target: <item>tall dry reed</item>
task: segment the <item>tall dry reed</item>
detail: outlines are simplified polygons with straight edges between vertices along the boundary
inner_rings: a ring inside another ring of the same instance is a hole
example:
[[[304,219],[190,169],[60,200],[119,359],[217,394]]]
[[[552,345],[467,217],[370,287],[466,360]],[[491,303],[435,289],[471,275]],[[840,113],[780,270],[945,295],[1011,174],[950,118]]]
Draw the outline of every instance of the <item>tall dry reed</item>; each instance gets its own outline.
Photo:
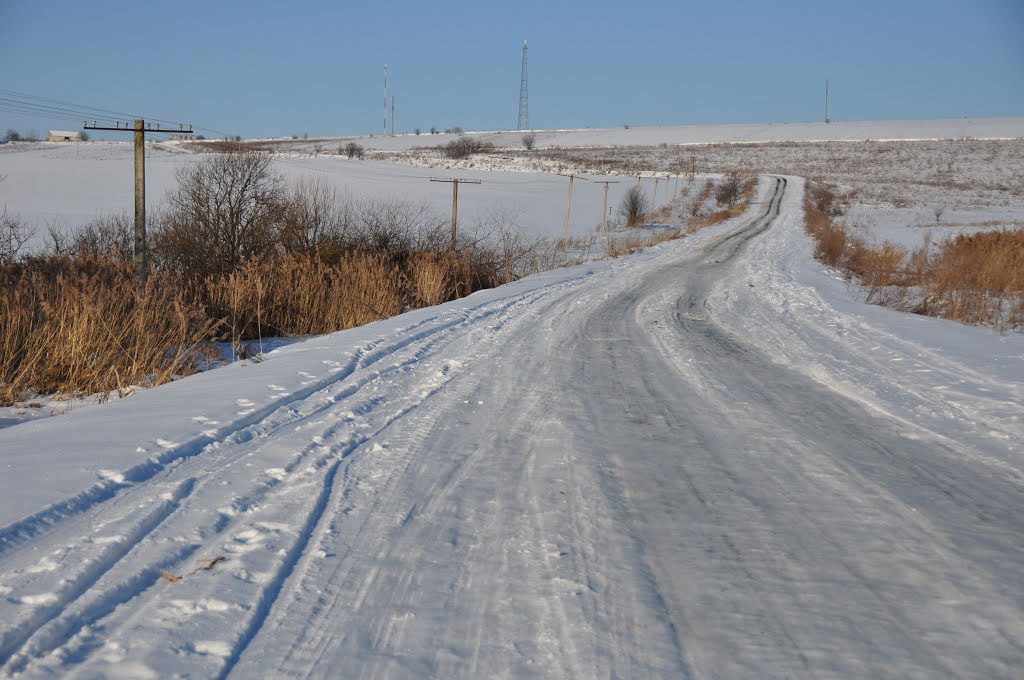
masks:
[[[934,245],[926,234],[923,245],[911,252],[894,243],[870,244],[854,234],[840,221],[845,200],[828,187],[814,184],[809,186],[805,198],[805,229],[815,240],[815,257],[826,264],[841,269],[849,280],[858,282],[864,291],[867,302],[971,324],[988,325],[1003,331],[1024,329],[1024,230],[999,230],[956,236]]]
[[[33,269],[15,264],[4,269],[0,295],[0,403],[9,404],[26,395],[36,393],[89,394],[123,390],[131,386],[159,384],[194,371],[214,323],[207,318],[201,306],[181,296],[182,285],[175,275],[165,272],[152,275],[143,291],[137,288],[129,265],[105,261],[87,260],[78,263],[68,260],[48,263],[48,267]]]

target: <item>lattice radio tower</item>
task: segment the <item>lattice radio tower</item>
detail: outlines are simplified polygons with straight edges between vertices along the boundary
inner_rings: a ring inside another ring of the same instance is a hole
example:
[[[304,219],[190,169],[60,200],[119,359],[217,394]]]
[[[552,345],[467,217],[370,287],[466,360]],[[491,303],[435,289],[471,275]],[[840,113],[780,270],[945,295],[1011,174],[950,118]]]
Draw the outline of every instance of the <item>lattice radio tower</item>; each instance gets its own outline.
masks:
[[[519,103],[518,120],[518,130],[524,130],[529,129],[528,98],[527,63],[527,43],[524,39],[522,62],[521,82]]]

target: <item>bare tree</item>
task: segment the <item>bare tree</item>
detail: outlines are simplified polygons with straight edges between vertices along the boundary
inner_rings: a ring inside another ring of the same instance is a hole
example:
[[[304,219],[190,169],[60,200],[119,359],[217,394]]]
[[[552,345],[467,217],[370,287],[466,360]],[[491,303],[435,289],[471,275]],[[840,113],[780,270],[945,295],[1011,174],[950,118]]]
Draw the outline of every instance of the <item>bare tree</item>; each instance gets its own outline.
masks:
[[[66,229],[58,230],[50,227],[49,234],[54,254],[62,253],[74,256],[89,255],[100,256],[109,259],[124,262],[132,262],[134,255],[134,216],[126,212],[96,218],[68,234]],[[62,236],[57,236],[58,231]]]
[[[34,230],[29,229],[22,221],[19,215],[9,215],[5,204],[0,215],[0,264],[12,261],[16,258],[21,250],[34,234]],[[6,180],[6,175],[0,175],[0,184]]]
[[[180,168],[177,174],[178,189],[169,195],[169,211],[158,219],[154,236],[154,255],[156,260],[191,275],[227,274],[236,270],[244,259],[269,254],[277,243],[286,199],[283,179],[271,169],[272,158],[268,155],[249,152],[234,154],[218,154],[196,164]]]
[[[532,133],[528,133],[522,137],[522,144],[526,150],[533,150],[536,140],[536,136]]]
[[[280,234],[282,244],[286,252],[318,255],[328,260],[339,254],[345,246],[345,234],[350,221],[347,208],[339,206],[335,190],[327,185],[322,178],[303,177],[289,189]]]
[[[646,221],[649,210],[649,202],[647,197],[639,185],[634,185],[627,192],[623,198],[618,211],[620,216],[624,219],[626,226],[630,228],[640,226]]]

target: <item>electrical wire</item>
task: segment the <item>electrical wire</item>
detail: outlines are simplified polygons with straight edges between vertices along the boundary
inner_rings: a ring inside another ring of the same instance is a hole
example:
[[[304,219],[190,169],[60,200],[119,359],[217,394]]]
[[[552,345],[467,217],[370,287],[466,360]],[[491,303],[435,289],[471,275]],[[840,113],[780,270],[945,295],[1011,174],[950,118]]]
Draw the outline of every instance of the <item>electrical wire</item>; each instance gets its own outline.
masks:
[[[165,124],[172,127],[166,132],[174,132],[174,128],[182,124],[181,122],[100,108],[64,100],[51,98],[0,88],[0,110],[20,114],[59,120],[73,117],[84,120],[91,119],[106,122],[122,118],[126,120],[141,118],[156,123]],[[219,136],[230,137],[228,133],[211,128],[193,124],[192,129],[209,132]]]

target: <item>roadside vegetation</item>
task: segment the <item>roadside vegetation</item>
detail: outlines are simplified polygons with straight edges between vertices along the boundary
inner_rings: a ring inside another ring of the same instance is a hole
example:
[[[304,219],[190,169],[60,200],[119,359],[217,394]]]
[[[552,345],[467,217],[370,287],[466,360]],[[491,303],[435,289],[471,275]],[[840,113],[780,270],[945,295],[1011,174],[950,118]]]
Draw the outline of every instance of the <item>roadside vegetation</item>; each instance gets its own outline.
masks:
[[[51,230],[45,252],[28,255],[18,252],[26,231],[14,217],[5,217],[8,237],[0,257],[0,404],[9,404],[38,393],[88,394],[121,391],[140,385],[154,385],[196,371],[219,352],[210,343],[229,342],[237,356],[248,353],[247,341],[274,336],[320,334],[361,325],[417,307],[433,305],[570,261],[570,256],[545,241],[523,238],[510,215],[490,215],[461,230],[452,248],[449,219],[417,204],[398,201],[342,201],[324,184],[307,179],[288,186],[274,171],[265,153],[217,154],[179,171],[177,190],[168,197],[167,205],[149,220],[151,274],[141,290],[133,277],[133,223],[129,215],[105,216],[67,236]]]
[[[734,174],[717,181],[710,179],[695,182],[701,189],[691,192],[691,184],[687,183],[670,202],[655,209],[652,201],[639,185],[631,187],[623,197],[618,208],[619,225],[624,229],[608,235],[605,254],[611,258],[630,253],[691,234],[742,214],[750,205],[757,183],[756,177]]]
[[[847,279],[861,286],[868,302],[919,314],[950,319],[964,323],[989,326],[1002,331],[1024,331],[1024,230],[1001,229],[953,236],[933,244],[926,235],[919,247],[912,250],[891,242],[871,244],[842,221],[852,198],[823,183],[809,183],[805,198],[805,227],[815,242],[815,258],[843,272]]]
[[[197,143],[211,155],[178,171],[176,188],[148,221],[150,277],[140,290],[133,273],[133,219],[129,214],[103,216],[69,234],[50,228],[44,251],[27,254],[21,248],[33,232],[16,216],[2,214],[0,229],[0,406],[20,402],[40,394],[109,395],[166,382],[220,361],[225,345],[236,358],[257,356],[262,338],[322,334],[362,325],[415,308],[439,304],[540,271],[598,256],[618,256],[685,235],[743,212],[756,181],[736,175],[714,181],[695,180],[671,197],[665,183],[665,203],[659,206],[638,186],[626,197],[612,230],[596,254],[597,234],[564,242],[524,237],[513,214],[492,213],[460,228],[453,248],[449,217],[408,201],[340,198],[325,183],[307,177],[288,184],[273,168],[272,154],[252,151],[250,145],[228,140]],[[462,154],[488,150],[470,138],[452,140]],[[352,142],[337,152],[358,159],[363,150]]]

